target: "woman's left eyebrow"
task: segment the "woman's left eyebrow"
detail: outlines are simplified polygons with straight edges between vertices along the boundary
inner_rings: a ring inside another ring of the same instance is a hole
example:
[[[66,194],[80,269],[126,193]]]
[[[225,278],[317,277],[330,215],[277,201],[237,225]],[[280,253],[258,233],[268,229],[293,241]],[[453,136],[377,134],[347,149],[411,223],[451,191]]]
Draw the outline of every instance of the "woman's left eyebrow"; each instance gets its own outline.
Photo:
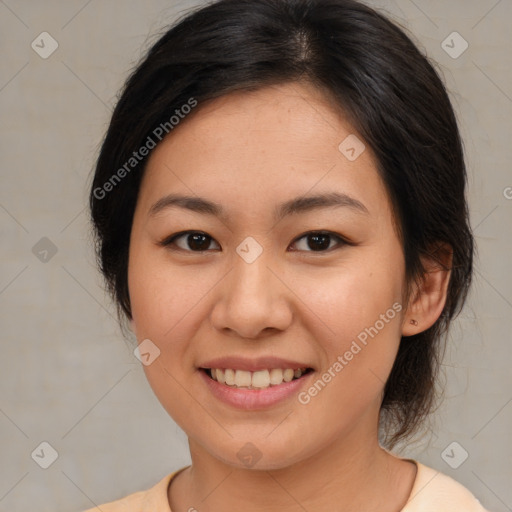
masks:
[[[305,213],[312,210],[321,208],[344,207],[348,208],[357,213],[369,214],[368,210],[364,204],[358,200],[344,193],[334,192],[305,196],[300,196],[287,201],[276,206],[274,217],[277,222],[286,216],[296,214]],[[178,207],[190,210],[205,215],[212,215],[227,220],[227,216],[223,208],[220,204],[214,202],[198,196],[190,196],[178,194],[170,194],[161,198],[152,205],[148,212],[148,216],[154,216],[158,213],[168,208]]]

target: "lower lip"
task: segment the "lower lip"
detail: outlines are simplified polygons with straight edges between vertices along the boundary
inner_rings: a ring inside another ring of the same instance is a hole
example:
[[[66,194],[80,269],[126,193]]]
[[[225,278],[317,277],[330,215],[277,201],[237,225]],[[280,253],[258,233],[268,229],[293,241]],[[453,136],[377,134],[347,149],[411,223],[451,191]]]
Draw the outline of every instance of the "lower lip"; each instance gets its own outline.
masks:
[[[262,389],[251,389],[233,388],[226,385],[222,384],[208,376],[205,370],[198,370],[212,394],[222,401],[237,408],[245,410],[256,410],[270,407],[283,401],[298,393],[300,389],[306,382],[313,373],[312,371],[300,377],[289,382],[283,382],[282,384]]]

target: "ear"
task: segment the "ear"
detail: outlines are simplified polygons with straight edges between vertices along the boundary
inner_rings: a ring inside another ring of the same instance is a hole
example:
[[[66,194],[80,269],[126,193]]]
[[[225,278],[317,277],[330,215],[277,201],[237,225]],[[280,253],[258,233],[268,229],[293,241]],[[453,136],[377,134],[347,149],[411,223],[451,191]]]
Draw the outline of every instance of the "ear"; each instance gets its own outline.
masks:
[[[402,330],[402,336],[410,336],[425,331],[435,323],[443,311],[446,301],[448,286],[450,280],[453,255],[453,249],[449,244],[439,243],[434,245],[428,255],[421,256],[421,261],[425,270],[424,274],[420,279],[419,283],[414,283],[408,307],[403,319]]]

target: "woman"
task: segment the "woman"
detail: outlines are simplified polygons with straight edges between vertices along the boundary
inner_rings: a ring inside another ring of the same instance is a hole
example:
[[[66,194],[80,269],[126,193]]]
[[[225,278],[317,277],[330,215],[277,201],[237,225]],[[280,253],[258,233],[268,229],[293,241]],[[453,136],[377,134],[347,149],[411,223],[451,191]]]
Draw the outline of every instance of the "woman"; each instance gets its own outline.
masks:
[[[484,511],[481,505],[465,487],[414,460],[401,458],[388,451],[420,428],[433,404],[440,346],[450,323],[464,304],[472,274],[473,243],[465,196],[465,165],[457,123],[445,89],[437,73],[402,30],[374,10],[353,0],[221,0],[187,15],[161,37],[128,80],[114,112],[98,161],[89,200],[100,266],[120,311],[137,337],[139,357],[155,395],[188,436],[192,465],[167,476],[152,488],[99,507],[103,511],[319,510],[370,511]]]

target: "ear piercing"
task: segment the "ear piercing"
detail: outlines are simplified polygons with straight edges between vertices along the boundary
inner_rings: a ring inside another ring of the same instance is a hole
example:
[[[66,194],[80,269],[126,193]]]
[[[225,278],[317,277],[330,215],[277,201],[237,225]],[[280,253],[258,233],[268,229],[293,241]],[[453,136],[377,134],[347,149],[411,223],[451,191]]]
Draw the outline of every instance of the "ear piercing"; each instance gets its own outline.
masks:
[[[411,319],[410,322],[410,324],[412,324],[416,326],[418,325],[418,324],[417,320],[413,319]]]

